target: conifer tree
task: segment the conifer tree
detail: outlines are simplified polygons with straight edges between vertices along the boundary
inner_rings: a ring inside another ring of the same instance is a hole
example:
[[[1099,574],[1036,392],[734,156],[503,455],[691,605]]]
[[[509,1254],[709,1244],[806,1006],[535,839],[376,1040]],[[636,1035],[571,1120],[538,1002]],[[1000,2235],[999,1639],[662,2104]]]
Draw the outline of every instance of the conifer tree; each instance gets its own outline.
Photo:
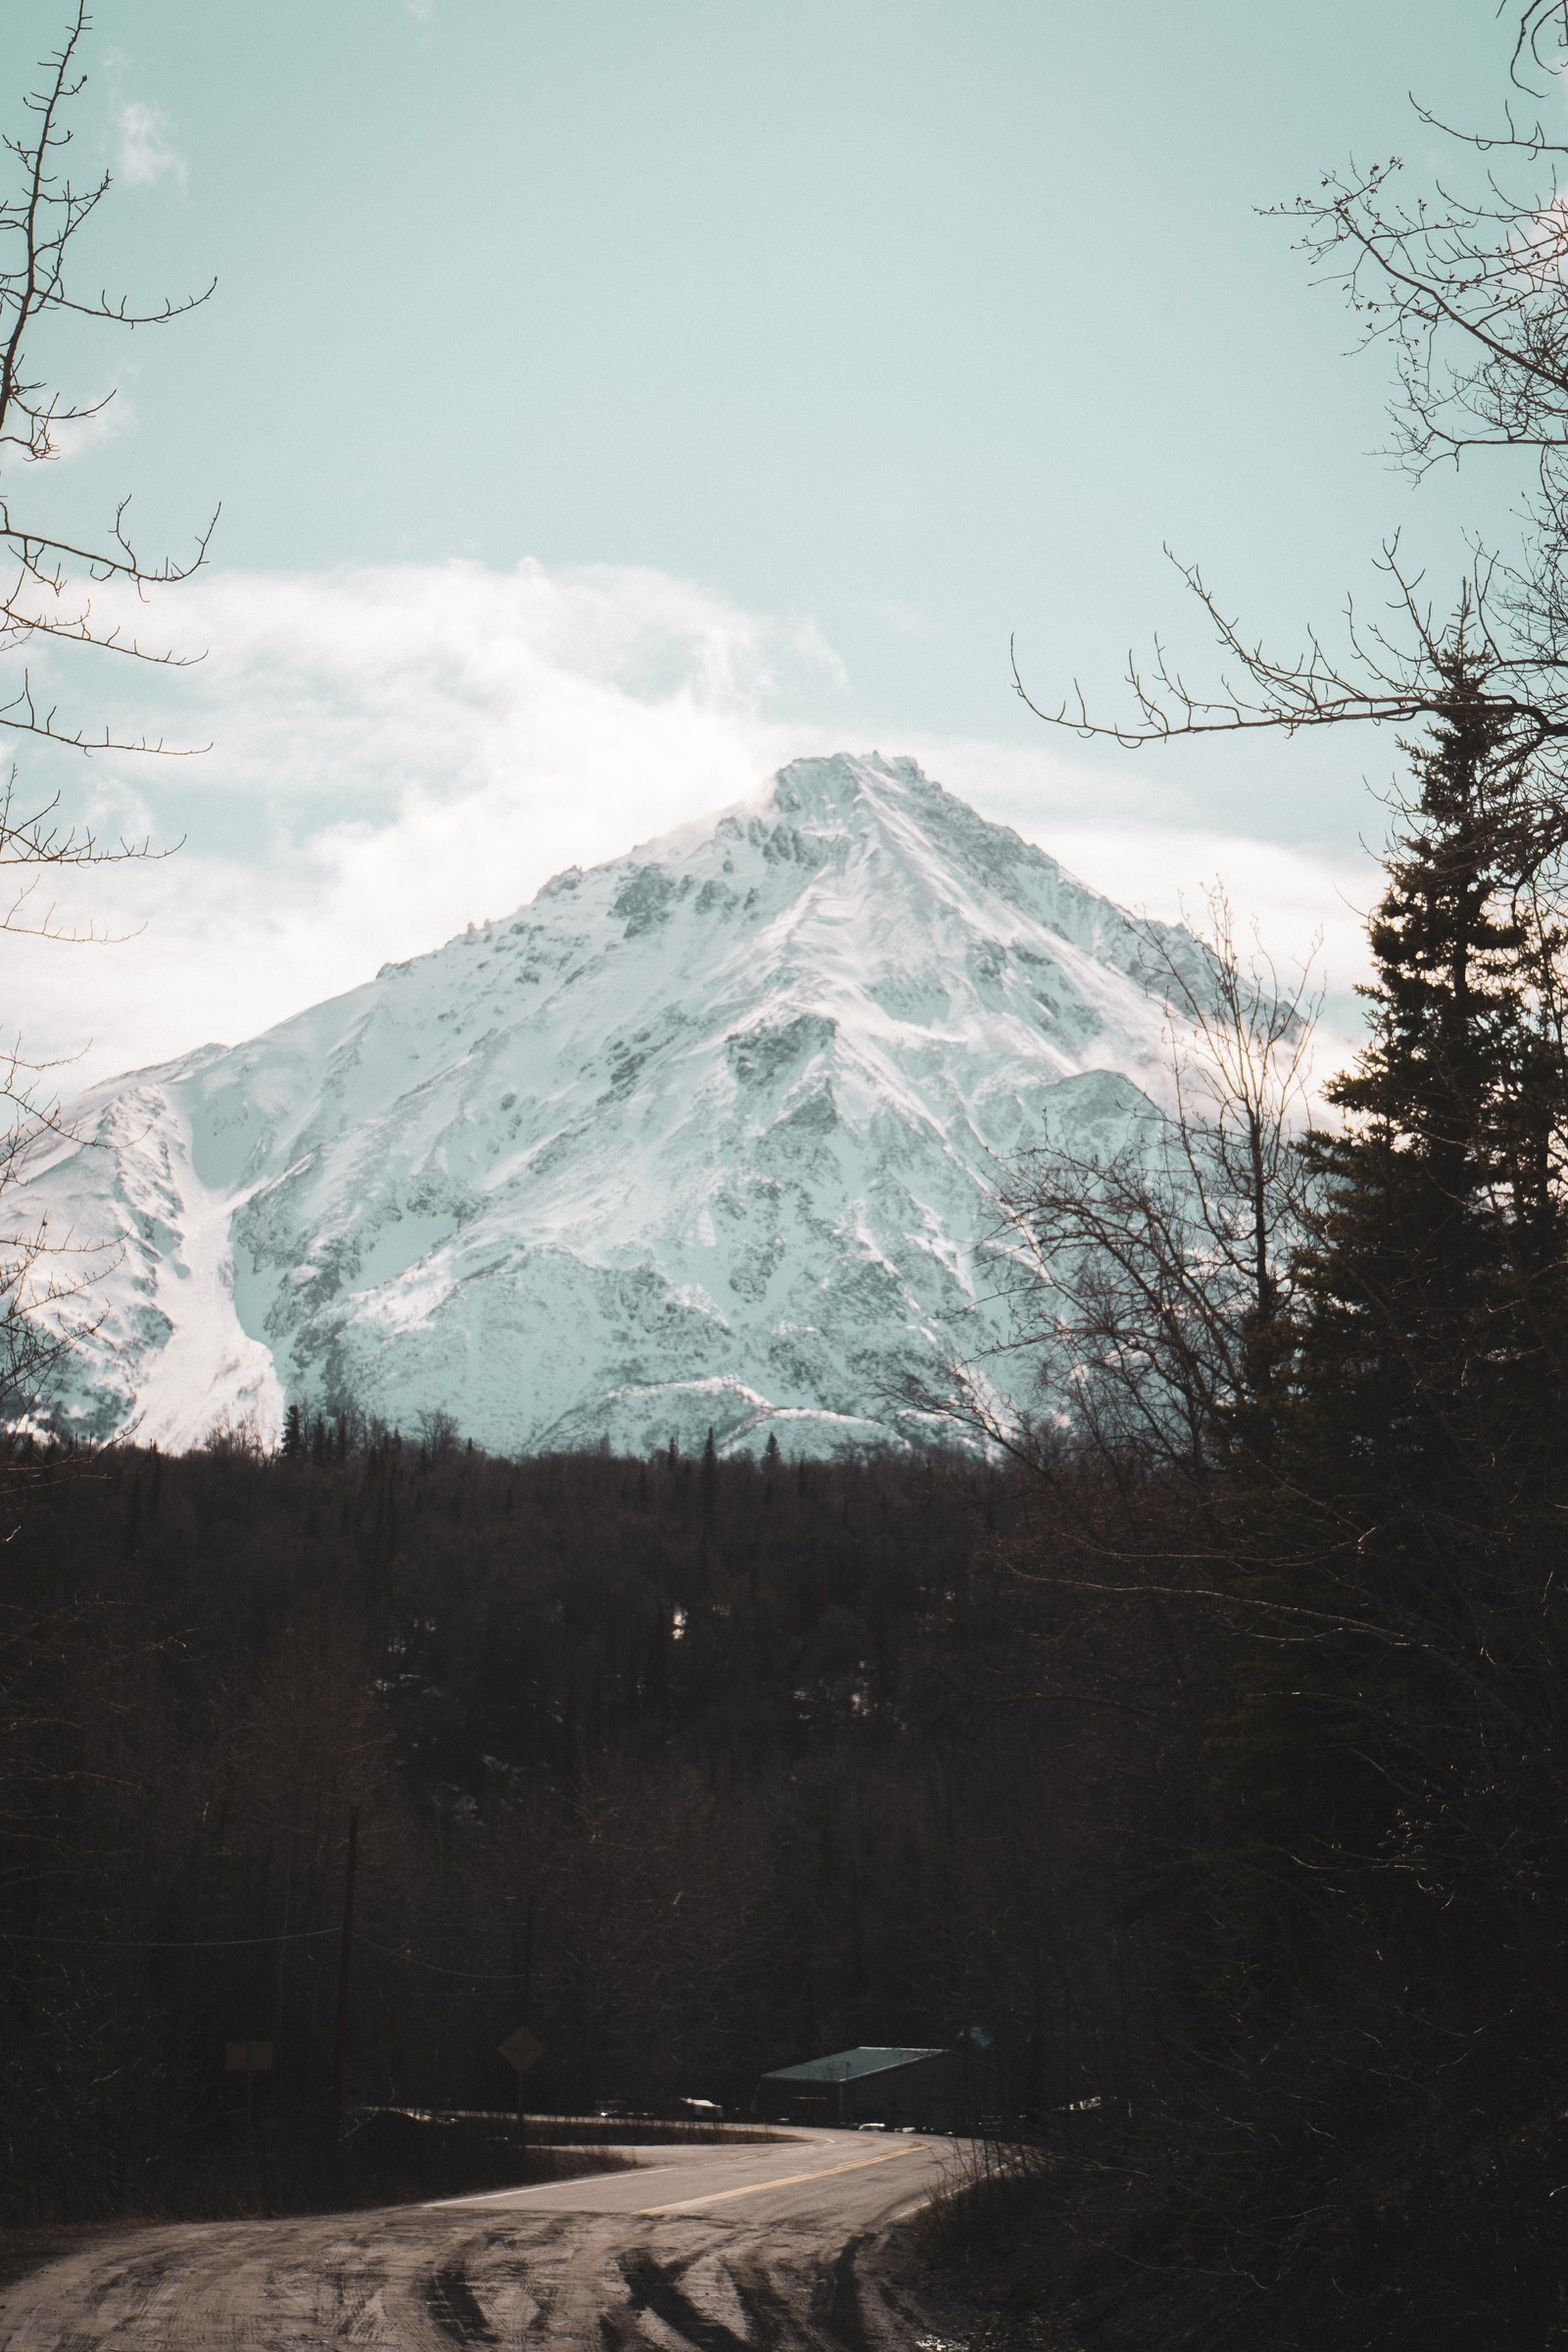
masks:
[[[1464,2113],[1524,2116],[1560,2003],[1566,1915],[1544,1857],[1556,1847],[1565,1801],[1561,1697],[1568,1629],[1555,1596],[1564,1499],[1563,1139],[1568,1135],[1568,1078],[1560,1038],[1562,933],[1523,852],[1522,778],[1460,632],[1446,657],[1446,707],[1415,762],[1416,787],[1371,927],[1370,1040],[1329,1093],[1344,1122],[1304,1148],[1321,1181],[1313,1234],[1297,1269],[1296,1350],[1276,1483],[1239,1517],[1240,1592],[1265,1636],[1238,1665],[1232,1710],[1214,1743],[1228,1793],[1222,1811],[1244,1931],[1237,2005],[1262,1998],[1260,2038],[1290,2006],[1293,2041],[1355,2090],[1362,2112],[1403,2116],[1407,2166],[1465,2164]],[[1427,2087],[1445,2070],[1442,2116]]]
[[[1322,1180],[1316,1235],[1302,1262],[1297,1473],[1338,1544],[1435,1547],[1451,1575],[1457,1553],[1518,1540],[1522,1524],[1555,1490],[1562,1422],[1565,1220],[1560,1158],[1568,1130],[1568,1071],[1561,1043],[1563,932],[1528,861],[1518,763],[1460,631],[1446,660],[1448,698],[1430,744],[1417,755],[1418,793],[1390,863],[1389,887],[1372,922],[1371,1039],[1328,1094],[1347,1117],[1338,1134],[1316,1133],[1307,1150]]]
[[[1518,869],[1517,776],[1503,729],[1482,694],[1461,627],[1446,657],[1446,707],[1414,760],[1415,785],[1371,925],[1370,1036],[1349,1069],[1326,1090],[1344,1122],[1308,1136],[1310,1234],[1297,1261],[1290,1376],[1275,1402],[1282,1425],[1269,1471],[1243,1499],[1233,1536],[1240,1561],[1237,1588],[1265,1640],[1240,1661],[1222,1730],[1238,1852],[1278,1858],[1294,1905],[1306,1873],[1326,1873],[1320,1892],[1389,1857],[1390,1822],[1449,1804],[1465,1781],[1463,1730],[1473,1729],[1496,1615],[1523,1577],[1527,1496],[1551,1471],[1541,1438],[1562,1409],[1554,1345],[1561,1213],[1554,1181],[1555,1144],[1564,1127],[1564,1070],[1553,1046],[1557,939]],[[1279,1937],[1279,1916],[1264,1903],[1258,1934]]]
[[[1532,791],[1461,624],[1441,655],[1441,709],[1415,768],[1370,932],[1368,1042],[1327,1094],[1342,1118],[1305,1141],[1307,1239],[1296,1256],[1274,1444],[1233,1459],[1222,1605],[1208,1620],[1222,1673],[1207,1717],[1181,1871],[1166,1865],[1155,1891],[1165,1993],[1210,2103],[1189,2145],[1198,2186],[1181,2226],[1240,2263],[1300,2326],[1256,2341],[1317,2343],[1331,2309],[1377,2305],[1380,2323],[1355,2340],[1392,2345],[1525,2340],[1483,2333],[1479,2314],[1519,2312],[1552,2274],[1556,2180],[1535,2118],[1560,2112],[1568,2066],[1568,1902],[1559,1861],[1568,1803],[1568,1614],[1556,1594],[1565,1561],[1564,1152],[1568,1084],[1561,1033],[1564,938],[1539,859]],[[1189,1563],[1209,1584],[1207,1530],[1196,1518]]]

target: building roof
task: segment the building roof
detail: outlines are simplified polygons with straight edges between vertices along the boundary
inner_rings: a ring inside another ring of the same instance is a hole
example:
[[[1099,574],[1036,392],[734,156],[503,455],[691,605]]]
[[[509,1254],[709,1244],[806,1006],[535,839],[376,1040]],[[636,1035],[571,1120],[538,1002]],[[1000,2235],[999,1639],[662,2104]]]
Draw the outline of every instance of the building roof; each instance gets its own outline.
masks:
[[[879,2046],[860,2046],[767,2073],[762,2081],[838,2082],[889,2071],[947,2054],[939,2049]]]

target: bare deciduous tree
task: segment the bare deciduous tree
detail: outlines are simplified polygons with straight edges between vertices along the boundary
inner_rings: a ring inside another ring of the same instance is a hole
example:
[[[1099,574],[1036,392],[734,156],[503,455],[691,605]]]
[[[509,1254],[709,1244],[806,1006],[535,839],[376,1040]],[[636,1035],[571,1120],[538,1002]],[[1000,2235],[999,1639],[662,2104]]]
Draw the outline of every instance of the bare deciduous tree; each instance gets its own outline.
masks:
[[[1262,1444],[1282,1324],[1290,1305],[1291,1260],[1303,1229],[1309,1180],[1295,1143],[1307,1122],[1311,1041],[1320,997],[1309,966],[1287,978],[1258,943],[1243,948],[1223,890],[1209,893],[1204,981],[1167,952],[1152,927],[1171,1004],[1172,1106],[1148,1105],[1123,1143],[1109,1153],[1052,1139],[1027,1155],[1004,1195],[1004,1222],[998,1241],[1014,1272],[1014,1349],[1030,1362],[1058,1428],[1111,1459],[1159,1461],[1205,1485],[1217,1466],[1216,1432],[1228,1448]]]
[[[77,318],[130,330],[166,324],[205,303],[213,289],[149,306],[77,289],[75,242],[111,190],[107,171],[78,183],[72,175],[70,111],[87,83],[80,58],[92,24],[85,0],[78,0],[58,50],[41,64],[39,83],[24,97],[24,125],[2,142],[13,172],[11,190],[0,198],[0,655],[21,659],[21,674],[0,689],[0,726],[23,739],[86,755],[99,750],[187,758],[186,749],[60,711],[27,663],[31,649],[80,648],[157,667],[182,667],[188,659],[95,613],[94,592],[108,587],[118,603],[189,577],[207,559],[211,521],[186,560],[148,559],[130,536],[125,498],[101,536],[84,539],[56,526],[33,509],[40,471],[60,457],[64,433],[102,415],[114,394],[76,400],[62,390],[37,347],[51,325]],[[47,1064],[27,1060],[15,1030],[0,1057],[0,1422],[12,1423],[26,1410],[48,1365],[69,1343],[100,1262],[5,1207],[25,1151],[60,1120]],[[0,930],[64,941],[97,938],[35,904],[45,874],[154,856],[146,842],[107,842],[62,815],[58,793],[27,794],[14,771],[0,792],[0,869],[18,869],[9,904],[0,905]]]
[[[71,271],[73,244],[110,192],[111,176],[106,171],[79,188],[70,174],[68,111],[87,85],[79,55],[92,23],[84,0],[80,0],[60,48],[41,68],[42,80],[23,101],[31,126],[2,142],[16,169],[17,191],[0,202],[0,544],[10,570],[0,597],[0,653],[25,650],[36,638],[91,647],[143,662],[179,666],[183,659],[94,619],[91,587],[111,582],[139,591],[188,578],[205,561],[213,524],[202,532],[188,561],[148,560],[127,532],[128,498],[122,500],[107,533],[86,543],[15,510],[7,470],[20,463],[25,475],[59,457],[61,430],[102,416],[115,394],[79,401],[68,399],[33,356],[35,336],[58,318],[73,317],[133,329],[168,323],[205,303],[213,290],[141,310],[124,297],[78,295]],[[109,725],[67,720],[37,698],[25,671],[12,694],[0,702],[0,725],[73,748],[169,752],[163,740],[117,737]],[[92,860],[96,845],[80,831],[62,834],[41,816],[15,818],[7,808],[0,843],[14,857],[75,864]]]
[[[1476,688],[1503,726],[1522,804],[1533,820],[1522,843],[1533,875],[1552,874],[1568,849],[1568,145],[1536,111],[1568,65],[1568,9],[1562,0],[1534,0],[1515,18],[1511,90],[1493,128],[1466,131],[1416,106],[1423,136],[1446,139],[1456,172],[1406,197],[1399,159],[1325,174],[1317,189],[1274,211],[1298,224],[1311,267],[1342,283],[1364,341],[1391,346],[1397,374],[1390,456],[1416,476],[1495,452],[1524,462],[1521,547],[1510,555],[1478,547],[1466,561],[1461,626]],[[1368,620],[1349,606],[1337,642],[1311,629],[1298,652],[1277,653],[1250,635],[1194,564],[1177,565],[1219,644],[1219,676],[1196,684],[1157,640],[1149,662],[1129,666],[1129,701],[1120,712],[1095,709],[1080,688],[1055,701],[1035,697],[1014,661],[1014,684],[1029,708],[1048,722],[1131,747],[1187,736],[1269,729],[1291,733],[1354,721],[1417,726],[1441,718],[1452,689],[1444,655],[1455,632],[1392,541],[1380,559],[1390,589],[1388,613]]]

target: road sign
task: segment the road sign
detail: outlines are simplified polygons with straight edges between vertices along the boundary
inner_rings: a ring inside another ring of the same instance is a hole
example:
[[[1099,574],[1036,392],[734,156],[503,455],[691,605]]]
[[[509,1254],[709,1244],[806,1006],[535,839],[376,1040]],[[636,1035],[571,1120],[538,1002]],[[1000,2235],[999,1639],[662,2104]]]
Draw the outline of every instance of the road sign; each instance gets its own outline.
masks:
[[[544,2046],[526,2025],[521,2025],[499,2045],[499,2052],[520,2077],[544,2054]]]
[[[248,2074],[273,2070],[273,2044],[270,2041],[230,2041],[225,2044],[225,2071]]]

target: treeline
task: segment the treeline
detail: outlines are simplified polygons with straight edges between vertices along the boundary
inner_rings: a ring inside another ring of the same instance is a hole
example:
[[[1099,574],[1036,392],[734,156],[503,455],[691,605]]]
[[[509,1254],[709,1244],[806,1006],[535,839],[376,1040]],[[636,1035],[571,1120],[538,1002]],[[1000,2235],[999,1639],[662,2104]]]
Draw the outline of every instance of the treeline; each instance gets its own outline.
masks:
[[[351,1413],[292,1430],[288,1455],[19,1452],[9,1466],[0,1611],[0,2199],[14,2218],[156,2207],[202,2149],[234,2151],[243,2129],[244,2078],[223,2071],[228,2041],[270,2041],[275,2071],[251,2084],[262,2116],[330,2132],[348,1822],[359,1809],[343,2104],[505,2109],[516,2088],[496,2045],[524,2021],[546,2046],[525,2094],[539,2112],[707,2097],[744,2108],[761,2070],[861,2040],[945,2045],[974,2026],[991,2038],[986,2096],[1034,2113],[1097,2091],[1128,2038],[1132,1977],[1095,1837],[1102,1717],[1047,1672],[1054,1605],[1011,1567],[1044,1538],[1033,1481],[957,1458],[834,1465],[578,1457],[505,1463],[464,1448],[438,1421],[423,1446],[367,1433]]]

